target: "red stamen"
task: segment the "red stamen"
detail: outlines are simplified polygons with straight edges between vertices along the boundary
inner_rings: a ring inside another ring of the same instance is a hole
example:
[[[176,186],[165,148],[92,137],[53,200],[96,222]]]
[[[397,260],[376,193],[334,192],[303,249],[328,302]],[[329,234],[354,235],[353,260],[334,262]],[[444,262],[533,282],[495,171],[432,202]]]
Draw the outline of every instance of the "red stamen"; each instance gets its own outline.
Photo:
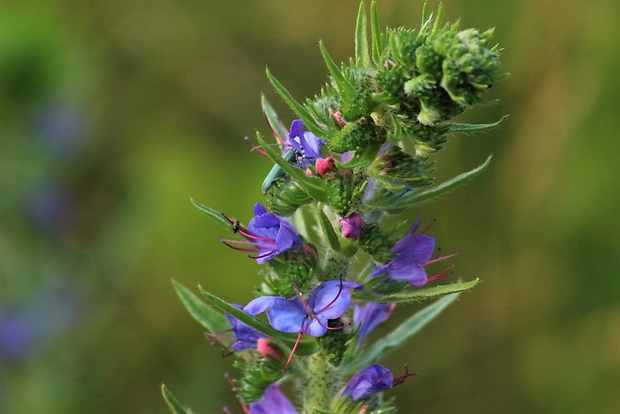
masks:
[[[431,221],[420,233],[424,234],[425,233],[429,230],[436,221],[436,219],[432,219]]]
[[[283,144],[281,145],[285,145],[285,141],[272,127],[267,117],[266,113],[264,113],[265,117],[265,118],[270,129],[275,138]]]
[[[238,232],[245,237],[249,239],[255,240],[264,241],[271,243],[276,243],[275,239],[259,236],[242,227],[239,227]]]
[[[295,343],[287,361],[284,368],[283,368],[282,372],[285,372],[288,368],[289,365],[301,339],[304,335],[303,328],[304,323],[302,321],[302,328],[299,333]],[[306,319],[304,319],[305,323]]]
[[[380,383],[391,371],[385,371],[382,376],[377,379],[372,385],[375,385]]]
[[[252,248],[244,248],[235,246],[229,243],[233,242],[237,242],[243,244],[247,244],[240,241],[225,240],[221,240],[222,243],[234,250],[238,251],[247,252],[251,252],[255,253],[259,251],[260,250],[256,247]]]
[[[435,281],[440,279],[448,275],[453,273],[454,269],[454,266],[450,266],[450,267],[441,272],[441,273],[428,277],[428,281]]]
[[[260,259],[268,256],[273,254],[277,252],[277,250],[271,250],[264,253],[264,254],[253,256],[249,256],[250,258],[255,259]],[[260,251],[259,249],[258,251]]]
[[[394,378],[393,381],[393,386],[397,386],[403,383],[408,377],[418,375],[415,373],[411,373],[411,375],[408,371],[408,367],[405,363],[405,374],[399,376]]]
[[[330,302],[318,311],[315,313],[318,314],[322,312],[326,309],[333,305],[335,302],[339,297],[343,289],[343,283],[342,276],[340,276],[340,284],[338,293],[331,302]]]
[[[449,255],[439,257],[431,260],[423,264],[422,266],[426,266],[430,264],[444,260],[450,258],[454,257],[458,255],[458,253],[454,253]]]

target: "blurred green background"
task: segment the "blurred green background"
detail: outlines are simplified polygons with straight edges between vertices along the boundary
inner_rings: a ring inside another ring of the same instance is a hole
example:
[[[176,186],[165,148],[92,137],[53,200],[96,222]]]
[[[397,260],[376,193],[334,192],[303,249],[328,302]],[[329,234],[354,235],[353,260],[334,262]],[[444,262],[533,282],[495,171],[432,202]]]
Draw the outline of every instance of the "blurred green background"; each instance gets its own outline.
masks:
[[[171,277],[190,287],[198,283],[233,302],[250,301],[258,266],[217,242],[221,230],[189,204],[191,197],[247,222],[254,202],[263,198],[258,189],[271,164],[248,148],[242,138],[267,129],[260,110],[260,92],[265,92],[288,124],[293,117],[272,91],[263,73],[266,66],[300,99],[316,94],[327,77],[317,44],[321,38],[337,61],[351,57],[357,1],[196,1],[184,0],[34,1],[0,1],[0,413],[166,413],[159,391],[162,381],[197,413],[221,413],[223,405],[241,413],[224,376],[233,363],[205,341],[200,326],[188,316],[171,288]],[[504,70],[512,75],[490,93],[502,103],[468,112],[461,121],[491,122],[508,112],[511,118],[499,129],[477,136],[455,135],[436,159],[440,181],[472,168],[494,153],[493,168],[479,179],[413,211],[412,217],[438,218],[431,231],[446,252],[458,251],[455,278],[484,280],[386,363],[398,372],[405,362],[417,375],[393,391],[402,413],[616,413],[620,408],[620,141],[617,137],[620,84],[620,50],[616,29],[620,16],[618,1],[452,0],[446,3],[446,20],[462,19],[462,27],[496,28],[496,40],[503,48]],[[382,0],[378,2],[381,25],[419,27],[421,0]],[[409,314],[416,307],[402,308],[395,319]]]

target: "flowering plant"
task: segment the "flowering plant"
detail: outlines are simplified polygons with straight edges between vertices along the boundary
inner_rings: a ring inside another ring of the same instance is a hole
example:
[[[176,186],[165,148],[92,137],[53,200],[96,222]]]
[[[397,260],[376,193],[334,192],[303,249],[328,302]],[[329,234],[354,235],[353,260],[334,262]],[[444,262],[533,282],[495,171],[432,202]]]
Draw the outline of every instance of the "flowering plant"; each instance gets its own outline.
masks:
[[[405,212],[419,204],[477,176],[489,165],[490,156],[482,165],[434,187],[430,156],[441,148],[449,133],[484,131],[497,126],[503,119],[491,124],[466,124],[451,122],[454,117],[475,104],[485,102],[483,95],[499,78],[499,49],[491,45],[492,31],[460,30],[457,24],[441,24],[441,7],[435,18],[426,3],[423,8],[421,28],[417,31],[401,28],[380,32],[375,2],[370,7],[370,45],[367,36],[368,21],[364,3],[360,6],[356,29],[355,56],[348,65],[336,65],[321,42],[320,48],[331,78],[318,96],[299,103],[268,70],[267,75],[274,88],[297,116],[288,131],[265,97],[261,98],[264,115],[281,151],[276,150],[257,132],[258,149],[276,163],[261,186],[268,206],[256,202],[253,219],[246,225],[194,200],[197,207],[236,236],[220,240],[229,247],[244,252],[266,268],[261,274],[260,295],[245,305],[232,304],[199,286],[205,301],[175,281],[173,286],[188,311],[207,331],[206,336],[215,344],[238,356],[235,365],[241,372],[240,377],[231,381],[245,413],[395,413],[394,403],[383,399],[383,392],[403,382],[410,374],[397,375],[377,361],[401,345],[455,300],[459,293],[473,287],[479,281],[433,284],[454,272],[450,265],[429,276],[426,268],[455,255],[435,256],[435,241],[419,218],[403,236],[398,236],[407,222],[389,228],[384,217]],[[432,299],[437,299],[372,344],[367,343],[369,332],[388,319],[397,305]],[[173,413],[189,413],[164,386],[163,394]],[[292,384],[299,394],[295,399],[286,398],[279,385]]]

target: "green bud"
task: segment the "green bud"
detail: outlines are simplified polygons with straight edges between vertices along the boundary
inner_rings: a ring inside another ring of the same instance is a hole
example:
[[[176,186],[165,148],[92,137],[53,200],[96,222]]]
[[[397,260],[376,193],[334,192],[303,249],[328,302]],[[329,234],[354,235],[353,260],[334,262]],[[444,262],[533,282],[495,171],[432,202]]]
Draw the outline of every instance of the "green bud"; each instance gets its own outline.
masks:
[[[469,29],[458,32],[447,52],[446,58],[442,65],[443,76],[441,80],[441,86],[449,93],[453,100],[463,106],[471,105],[482,101],[481,94],[494,84],[498,77],[496,73],[500,67],[499,55],[495,49],[491,49],[486,46],[492,38],[492,31],[488,31],[481,34],[475,29]]]
[[[299,184],[292,180],[288,180],[285,184],[278,185],[278,189],[272,191],[272,196],[269,203],[269,210],[275,214],[284,217],[289,216],[295,212],[300,207],[313,201],[311,197],[306,192]]]
[[[388,190],[396,192],[404,190],[405,184],[414,187],[419,187],[433,183],[430,174],[430,168],[424,164],[426,157],[415,157],[405,152],[398,146],[392,146],[386,150],[384,154],[378,156],[368,169],[368,174],[374,178],[382,182]],[[395,180],[402,183],[395,182]]]
[[[383,143],[387,138],[385,130],[377,126],[371,117],[365,117],[356,121],[347,123],[340,131],[335,132],[331,139],[327,144],[328,148],[333,152],[341,154],[348,151],[355,151],[362,150],[368,147],[375,146]]]
[[[393,244],[381,231],[376,223],[370,222],[365,222],[362,232],[359,238],[355,240],[359,247],[371,255],[374,260],[380,263],[387,263],[395,256],[390,251],[393,245]]]
[[[271,271],[264,274],[263,280],[266,288],[274,295],[286,297],[290,297],[296,295],[295,286],[301,290],[307,282],[312,278],[318,259],[316,251],[314,248],[308,245],[304,245],[304,248],[296,250],[289,250],[280,255],[276,256],[268,261]]]
[[[355,192],[354,182],[355,178],[351,170],[340,170],[339,171],[331,172],[324,176],[324,181],[328,199],[334,211],[338,214],[342,216],[346,215],[348,212],[353,200]]]
[[[252,353],[250,358],[239,358],[232,364],[244,374],[241,378],[235,379],[236,386],[234,390],[237,394],[239,399],[242,403],[249,404],[260,400],[268,386],[284,377],[283,368],[283,363],[272,358],[262,358],[260,355]]]
[[[345,333],[343,329],[344,325],[339,319],[335,320],[330,320],[330,328],[336,328],[334,329],[328,329],[326,333],[322,336],[317,338],[319,346],[323,352],[322,353],[329,364],[335,367],[340,365],[344,357],[344,355],[348,347],[347,342],[351,339],[352,335],[351,333]]]

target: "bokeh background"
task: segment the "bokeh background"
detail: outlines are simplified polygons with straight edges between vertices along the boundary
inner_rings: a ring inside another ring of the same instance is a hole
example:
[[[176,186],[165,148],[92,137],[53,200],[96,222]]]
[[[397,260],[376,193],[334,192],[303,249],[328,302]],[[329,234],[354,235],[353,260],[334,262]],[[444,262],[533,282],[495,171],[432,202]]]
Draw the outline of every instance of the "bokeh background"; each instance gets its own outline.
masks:
[[[322,38],[337,62],[351,57],[357,1],[106,0],[0,1],[0,413],[166,413],[159,391],[162,382],[197,413],[221,413],[223,405],[241,413],[224,377],[232,362],[205,341],[200,326],[188,316],[171,288],[171,277],[190,287],[198,283],[233,302],[248,302],[256,282],[257,264],[218,243],[221,229],[191,206],[190,197],[247,221],[270,162],[249,150],[243,138],[267,129],[260,111],[260,93],[265,92],[287,123],[293,116],[273,93],[263,73],[266,66],[300,99],[316,94],[327,77],[317,44]],[[500,129],[476,136],[455,135],[435,160],[440,181],[480,164],[490,152],[495,155],[491,170],[470,184],[422,206],[411,215],[439,219],[431,231],[445,251],[458,251],[455,277],[483,279],[483,283],[467,294],[385,363],[398,372],[404,363],[419,374],[391,392],[403,413],[616,413],[620,408],[620,149],[619,138],[620,49],[616,30],[620,9],[617,0],[590,2],[571,0],[451,0],[445,3],[447,20],[461,19],[463,27],[496,28],[496,39],[504,48],[504,70],[512,75],[490,92],[500,105],[476,108],[461,121],[492,122],[507,112],[511,116]],[[422,0],[380,0],[378,6],[382,25],[419,27]],[[400,308],[396,320],[415,310]]]

